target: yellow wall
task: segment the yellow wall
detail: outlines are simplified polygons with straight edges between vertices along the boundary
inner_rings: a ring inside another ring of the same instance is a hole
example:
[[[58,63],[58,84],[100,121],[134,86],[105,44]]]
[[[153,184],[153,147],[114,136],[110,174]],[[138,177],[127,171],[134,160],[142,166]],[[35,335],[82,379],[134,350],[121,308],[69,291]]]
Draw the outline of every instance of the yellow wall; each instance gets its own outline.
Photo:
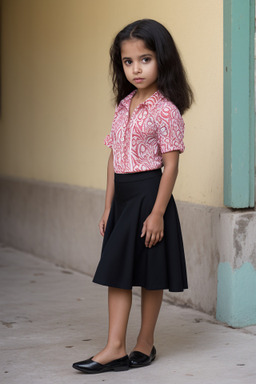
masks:
[[[110,129],[113,112],[111,85],[108,75],[108,50],[114,35],[126,24],[140,18],[153,18],[163,23],[171,32],[179,48],[197,101],[191,110],[184,115],[186,126],[185,142],[187,150],[181,157],[179,178],[175,188],[176,199],[203,204],[221,206],[223,197],[222,175],[223,171],[222,140],[223,124],[222,67],[223,21],[221,0],[128,0],[2,0],[2,101],[0,129],[0,173],[5,175],[72,184],[105,189],[106,163],[109,151],[103,144],[103,139]]]

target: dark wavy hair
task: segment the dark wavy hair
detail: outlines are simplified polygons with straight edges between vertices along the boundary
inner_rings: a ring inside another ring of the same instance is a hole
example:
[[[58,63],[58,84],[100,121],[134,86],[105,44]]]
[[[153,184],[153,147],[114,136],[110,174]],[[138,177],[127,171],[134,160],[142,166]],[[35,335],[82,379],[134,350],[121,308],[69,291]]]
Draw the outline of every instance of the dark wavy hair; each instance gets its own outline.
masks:
[[[126,79],[121,58],[121,45],[124,40],[134,39],[140,39],[144,41],[146,47],[150,50],[155,52],[157,60],[158,70],[158,88],[161,93],[177,107],[182,115],[190,106],[194,99],[192,90],[187,80],[186,74],[179,54],[173,39],[168,30],[161,24],[154,20],[148,19],[143,19],[134,22],[128,25],[117,34],[110,49],[110,70],[112,74],[113,90],[117,104],[131,92],[137,88]]]

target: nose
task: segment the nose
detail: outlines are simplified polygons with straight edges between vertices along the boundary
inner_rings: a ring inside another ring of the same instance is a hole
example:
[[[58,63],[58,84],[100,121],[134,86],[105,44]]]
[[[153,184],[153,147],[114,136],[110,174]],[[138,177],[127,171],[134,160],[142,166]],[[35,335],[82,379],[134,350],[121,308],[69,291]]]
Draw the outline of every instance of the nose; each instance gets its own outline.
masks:
[[[141,73],[141,69],[140,64],[139,62],[134,62],[133,69],[133,73],[136,74]]]

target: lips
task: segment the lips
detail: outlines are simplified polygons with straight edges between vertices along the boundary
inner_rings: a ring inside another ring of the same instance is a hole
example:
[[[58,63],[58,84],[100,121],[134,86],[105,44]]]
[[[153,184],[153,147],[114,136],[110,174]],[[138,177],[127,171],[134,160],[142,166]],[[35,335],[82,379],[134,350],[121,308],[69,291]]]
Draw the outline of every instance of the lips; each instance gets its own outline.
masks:
[[[143,78],[134,78],[134,80],[136,83],[140,83],[145,79]]]

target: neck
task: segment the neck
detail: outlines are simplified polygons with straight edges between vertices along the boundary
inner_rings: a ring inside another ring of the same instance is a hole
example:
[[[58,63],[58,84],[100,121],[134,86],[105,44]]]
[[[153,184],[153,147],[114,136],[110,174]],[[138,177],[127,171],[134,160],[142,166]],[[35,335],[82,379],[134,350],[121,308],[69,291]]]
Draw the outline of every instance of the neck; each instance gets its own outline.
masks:
[[[140,102],[144,101],[155,93],[158,89],[158,87],[156,86],[154,87],[149,88],[151,89],[137,89],[136,95],[135,95],[137,100],[142,101]]]

